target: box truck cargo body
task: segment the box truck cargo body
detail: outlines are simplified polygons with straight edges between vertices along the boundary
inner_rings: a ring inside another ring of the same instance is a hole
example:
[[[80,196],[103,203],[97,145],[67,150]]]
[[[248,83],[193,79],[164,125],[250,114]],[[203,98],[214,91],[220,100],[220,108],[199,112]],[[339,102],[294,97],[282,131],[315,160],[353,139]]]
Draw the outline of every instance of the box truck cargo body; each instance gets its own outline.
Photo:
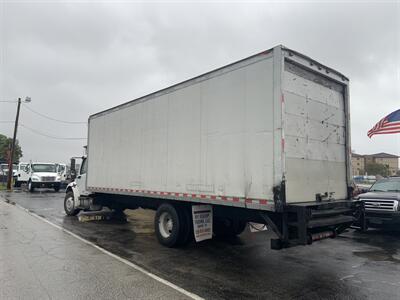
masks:
[[[348,80],[345,76],[293,50],[280,46],[143,97],[93,115],[89,117],[87,170],[85,193],[107,202],[106,198],[129,206],[130,200],[140,206],[157,208],[164,200],[181,205],[208,204],[227,217],[231,214],[246,221],[256,221],[268,224],[287,245],[293,231],[297,241],[323,231],[309,229],[313,211],[319,211],[318,224],[310,227],[329,229],[333,233],[340,225],[342,229],[352,223],[355,203],[350,200],[350,144]],[[297,224],[294,230],[287,229],[289,221]],[[301,213],[306,215],[302,221]]]

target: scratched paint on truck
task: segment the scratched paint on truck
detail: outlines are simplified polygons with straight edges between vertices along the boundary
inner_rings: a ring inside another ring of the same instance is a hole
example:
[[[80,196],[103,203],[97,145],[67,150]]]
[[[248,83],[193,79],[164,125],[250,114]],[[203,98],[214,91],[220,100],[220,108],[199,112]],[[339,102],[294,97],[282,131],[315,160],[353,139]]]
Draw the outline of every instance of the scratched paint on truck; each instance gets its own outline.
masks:
[[[286,192],[287,202],[302,202],[315,200],[316,194],[333,193],[332,198],[344,200],[347,196],[346,155],[346,124],[344,94],[344,87],[331,80],[286,61],[285,66],[283,87],[285,116],[284,122],[285,126],[285,155],[286,177]]]

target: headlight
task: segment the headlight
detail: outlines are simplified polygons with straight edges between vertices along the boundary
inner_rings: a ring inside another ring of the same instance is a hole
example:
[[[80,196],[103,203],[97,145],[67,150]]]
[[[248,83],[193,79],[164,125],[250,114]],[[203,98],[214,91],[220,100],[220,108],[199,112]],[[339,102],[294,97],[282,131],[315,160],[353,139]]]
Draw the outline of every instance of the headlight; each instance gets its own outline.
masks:
[[[38,176],[32,176],[31,180],[32,178],[32,181],[40,181],[40,177]]]
[[[56,181],[60,181],[61,179],[60,175],[59,177],[58,175],[56,178]]]

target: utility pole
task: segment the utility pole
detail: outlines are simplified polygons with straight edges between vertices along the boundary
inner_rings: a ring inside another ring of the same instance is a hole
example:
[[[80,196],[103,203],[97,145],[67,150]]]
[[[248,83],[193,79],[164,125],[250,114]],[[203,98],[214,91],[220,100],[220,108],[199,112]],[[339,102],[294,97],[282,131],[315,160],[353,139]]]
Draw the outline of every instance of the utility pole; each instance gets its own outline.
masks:
[[[8,175],[7,186],[7,190],[11,190],[12,188],[13,165],[13,161],[15,150],[16,138],[18,125],[20,109],[21,102],[21,98],[18,98],[17,112],[16,117],[15,123],[14,132],[11,149],[9,164],[8,169]]]

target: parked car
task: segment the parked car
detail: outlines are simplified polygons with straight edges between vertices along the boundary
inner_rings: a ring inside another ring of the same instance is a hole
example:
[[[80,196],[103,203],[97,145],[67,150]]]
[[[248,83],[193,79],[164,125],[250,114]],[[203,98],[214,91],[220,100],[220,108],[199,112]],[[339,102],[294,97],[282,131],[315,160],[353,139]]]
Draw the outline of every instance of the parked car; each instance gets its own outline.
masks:
[[[391,229],[400,228],[400,177],[390,177],[388,178],[380,179],[373,184],[367,193],[360,194],[357,198],[363,201],[365,206],[367,226],[375,228],[385,227],[391,227]]]
[[[26,172],[29,174],[28,185],[29,192],[33,192],[35,188],[53,188],[57,193],[60,189],[61,182],[61,178],[57,171],[57,165],[53,163],[29,163],[26,168]]]

